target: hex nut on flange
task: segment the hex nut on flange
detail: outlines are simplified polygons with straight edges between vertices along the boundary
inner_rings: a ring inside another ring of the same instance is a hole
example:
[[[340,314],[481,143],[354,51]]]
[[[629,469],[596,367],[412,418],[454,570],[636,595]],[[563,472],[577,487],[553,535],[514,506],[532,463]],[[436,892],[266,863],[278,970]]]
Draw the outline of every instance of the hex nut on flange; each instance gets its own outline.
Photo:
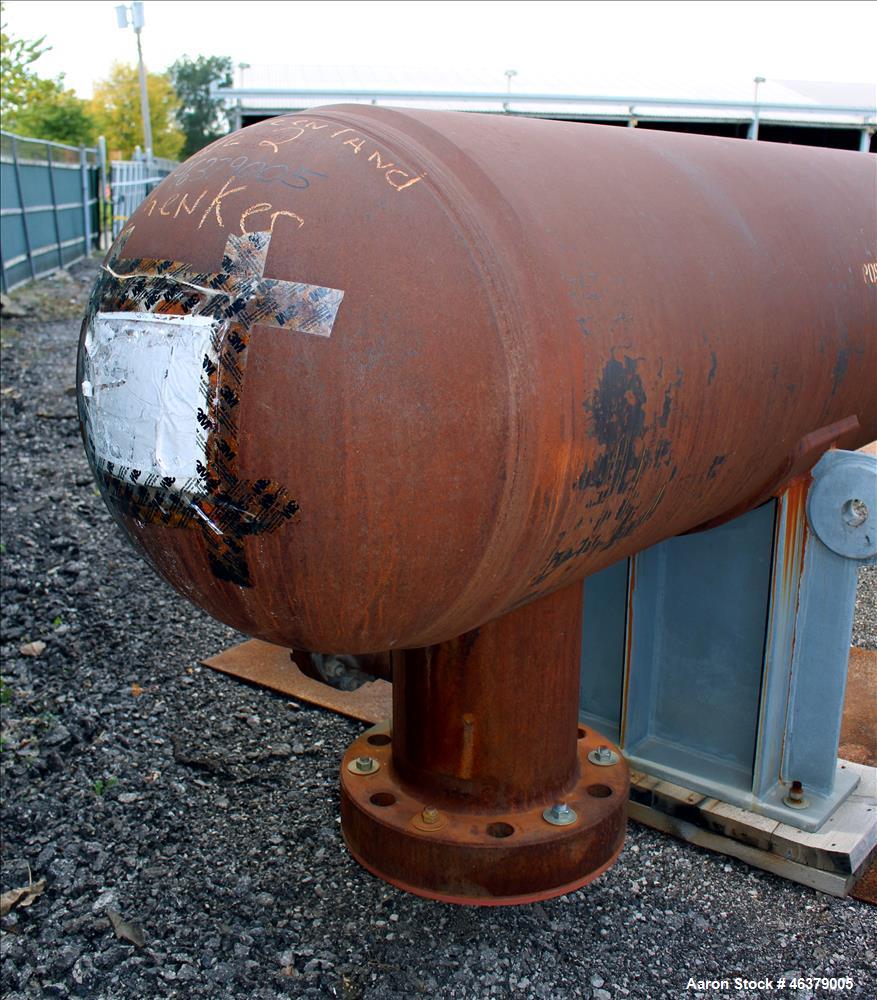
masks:
[[[417,830],[424,832],[434,832],[444,828],[447,824],[447,818],[444,813],[432,806],[425,806],[421,811],[412,818],[411,823]]]
[[[380,764],[375,758],[363,755],[355,757],[348,762],[347,768],[351,773],[359,775],[367,775],[372,774],[380,769]]]
[[[570,825],[576,822],[578,818],[577,812],[564,802],[559,802],[545,809],[542,814],[544,820],[550,824],[556,826],[565,826]]]
[[[588,761],[599,766],[611,766],[617,764],[619,760],[619,756],[609,746],[600,746],[588,753]]]

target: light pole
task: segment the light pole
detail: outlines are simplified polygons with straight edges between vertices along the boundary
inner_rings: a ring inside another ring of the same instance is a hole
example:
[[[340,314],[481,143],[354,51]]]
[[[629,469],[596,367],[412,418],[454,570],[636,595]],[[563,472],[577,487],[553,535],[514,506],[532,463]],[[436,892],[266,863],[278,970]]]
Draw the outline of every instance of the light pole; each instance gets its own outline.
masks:
[[[130,24],[134,30],[137,42],[141,113],[143,125],[144,147],[147,162],[151,162],[153,154],[152,136],[145,64],[143,60],[141,38],[141,33],[144,23],[144,3],[140,0],[135,0],[129,5],[119,5],[115,7],[119,27],[124,30]]]
[[[747,138],[751,140],[758,140],[759,122],[758,95],[759,85],[765,82],[765,78],[761,76],[755,76],[753,79],[754,86],[753,107],[753,116],[748,131]]]
[[[758,90],[760,84],[766,82],[766,78],[762,76],[756,76],[753,78],[754,86],[754,103],[758,103]]]
[[[517,75],[517,71],[513,69],[509,69],[503,72],[507,79],[507,94],[511,95],[511,88],[512,78]],[[506,100],[503,104],[503,110],[507,112],[509,109],[509,104]]]

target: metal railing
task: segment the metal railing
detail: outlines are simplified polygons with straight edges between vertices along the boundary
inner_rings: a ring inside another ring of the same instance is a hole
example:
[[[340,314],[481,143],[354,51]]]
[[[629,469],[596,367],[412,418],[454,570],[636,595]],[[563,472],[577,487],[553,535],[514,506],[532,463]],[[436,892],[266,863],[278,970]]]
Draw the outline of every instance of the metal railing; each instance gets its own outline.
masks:
[[[111,160],[112,237],[116,238],[130,216],[147,196],[177,165],[176,161],[155,157],[147,158],[137,150],[133,160]]]
[[[103,207],[106,188],[106,164],[105,147],[102,140],[97,147],[75,146],[0,131],[0,285],[4,292],[72,263],[101,245]]]

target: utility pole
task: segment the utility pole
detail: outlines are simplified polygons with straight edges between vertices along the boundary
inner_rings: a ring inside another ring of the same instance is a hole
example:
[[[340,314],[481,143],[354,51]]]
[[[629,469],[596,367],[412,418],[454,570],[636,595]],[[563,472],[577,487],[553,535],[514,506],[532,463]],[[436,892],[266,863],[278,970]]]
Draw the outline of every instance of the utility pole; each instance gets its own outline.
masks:
[[[135,0],[129,5],[119,5],[115,7],[118,25],[122,29],[127,28],[129,24],[133,27],[136,37],[138,57],[141,114],[143,126],[144,148],[147,162],[151,163],[153,155],[153,147],[149,103],[147,89],[147,76],[142,51],[141,32],[145,21],[144,16],[144,3],[140,0]]]

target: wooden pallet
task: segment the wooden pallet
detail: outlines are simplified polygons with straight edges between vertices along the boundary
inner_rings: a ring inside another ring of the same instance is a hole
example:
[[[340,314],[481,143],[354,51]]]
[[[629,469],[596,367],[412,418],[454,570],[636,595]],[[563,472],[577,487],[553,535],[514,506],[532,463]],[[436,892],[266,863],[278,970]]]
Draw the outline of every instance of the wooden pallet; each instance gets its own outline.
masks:
[[[877,849],[877,768],[851,762],[841,763],[859,774],[860,783],[853,793],[826,822],[820,831],[811,833],[639,772],[632,772],[629,815],[632,819],[693,844],[734,857],[754,866],[835,896],[846,896],[864,874]]]

